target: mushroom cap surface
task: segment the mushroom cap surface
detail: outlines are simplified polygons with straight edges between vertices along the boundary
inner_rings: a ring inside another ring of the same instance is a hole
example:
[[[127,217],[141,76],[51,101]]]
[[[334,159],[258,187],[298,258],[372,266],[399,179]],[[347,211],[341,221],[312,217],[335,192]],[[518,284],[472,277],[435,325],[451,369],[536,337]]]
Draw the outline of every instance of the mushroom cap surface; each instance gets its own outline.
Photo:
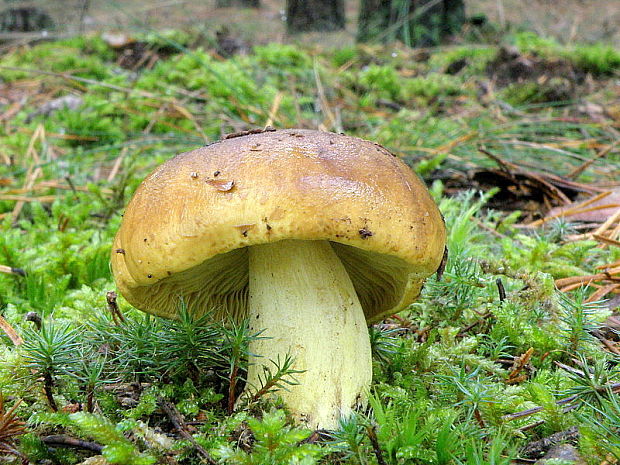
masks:
[[[140,185],[127,207],[114,241],[111,257],[113,274],[120,292],[136,308],[162,317],[175,318],[182,300],[193,314],[212,312],[216,318],[241,318],[246,316],[248,295],[248,246],[289,239],[329,241],[348,271],[368,322],[373,322],[403,309],[416,299],[425,279],[437,270],[442,259],[446,237],[445,225],[437,207],[422,181],[399,159],[378,144],[353,137],[320,131],[293,129],[264,132],[226,139],[177,156],[159,166]]]

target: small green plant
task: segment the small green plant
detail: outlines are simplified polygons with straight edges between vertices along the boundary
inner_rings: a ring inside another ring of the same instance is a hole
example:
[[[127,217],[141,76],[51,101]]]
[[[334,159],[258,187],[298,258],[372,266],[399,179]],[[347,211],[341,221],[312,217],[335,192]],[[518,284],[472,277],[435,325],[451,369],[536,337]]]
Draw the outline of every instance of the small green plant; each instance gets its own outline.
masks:
[[[187,309],[186,305],[181,301],[180,310],[176,320],[162,322],[161,335],[158,342],[165,349],[166,353],[161,362],[161,366],[167,374],[176,379],[181,379],[188,377],[196,383],[205,367],[213,367],[221,362],[218,346],[220,335],[213,322],[212,316],[208,313],[199,317],[194,317]]]
[[[131,430],[132,422],[127,422],[116,425],[106,418],[102,416],[83,412],[80,412],[69,415],[71,420],[86,436],[91,437],[104,445],[102,452],[103,457],[111,464],[126,465],[149,465],[157,463],[157,458],[148,453],[141,452],[136,445],[126,438],[123,433],[126,428]]]
[[[611,74],[620,67],[620,52],[610,45],[599,43],[587,45],[579,45],[572,47],[563,46],[553,39],[542,37],[532,32],[522,32],[515,35],[514,41],[521,52],[537,54],[545,58],[561,57],[572,62],[583,71],[597,75],[602,75]]]
[[[595,447],[604,449],[606,453],[612,454],[616,459],[620,459],[620,401],[617,396],[608,390],[604,400],[592,404],[588,402],[589,411],[579,413],[579,418],[587,427],[583,428],[587,440],[594,443]]]
[[[555,243],[561,242],[568,235],[576,233],[575,224],[568,221],[564,218],[559,218],[555,220],[547,223],[543,232],[548,240]]]
[[[477,263],[471,259],[467,260],[460,260],[457,258],[449,261],[441,281],[434,278],[430,283],[428,292],[430,297],[438,302],[443,303],[446,314],[455,319],[460,318],[464,310],[474,307],[481,289],[487,285],[481,274]]]
[[[107,315],[100,315],[89,323],[90,337],[96,351],[99,347],[106,346],[110,352],[110,362],[116,366],[118,375],[128,381],[145,381],[159,377],[158,366],[160,368],[164,357],[165,347],[159,343],[162,334],[161,330],[163,321],[141,313],[134,313],[125,316],[124,320],[118,324],[114,324],[111,318]],[[170,361],[166,361],[163,365],[169,365]]]
[[[334,52],[332,59],[335,66],[340,67],[356,59],[359,55],[359,51],[354,47],[345,47],[340,49],[334,50]]]
[[[435,70],[444,69],[448,67],[453,63],[461,61],[465,61],[466,67],[464,73],[470,74],[483,72],[489,61],[491,61],[496,53],[496,49],[484,46],[480,47],[462,46],[460,47],[450,48],[432,55],[429,61],[431,68]]]
[[[561,314],[562,328],[563,334],[566,340],[566,347],[570,354],[577,354],[584,344],[592,343],[594,338],[592,332],[597,329],[597,315],[600,318],[602,307],[600,302],[588,302],[586,290],[582,288],[575,293],[574,299],[563,293],[558,293]]]
[[[396,336],[403,331],[398,328],[386,329],[379,328],[375,326],[371,326],[369,329],[370,342],[372,354],[374,359],[386,364],[389,363],[392,357],[395,353],[399,345],[398,340]]]
[[[497,398],[497,394],[494,390],[489,380],[480,375],[479,368],[470,371],[463,365],[459,370],[450,375],[439,375],[438,378],[445,393],[452,393],[456,398],[455,406],[462,406],[466,408],[466,416],[467,420],[475,419],[479,427],[483,429],[486,428],[486,423],[483,418],[481,410],[491,404],[495,403]]]
[[[510,450],[506,450],[506,441],[505,436],[501,435],[494,438],[486,447],[484,442],[477,439],[471,439],[467,441],[465,453],[465,460],[457,460],[457,465],[508,465],[512,463],[515,456],[515,452]]]
[[[368,462],[368,453],[366,428],[368,421],[358,413],[353,414],[340,420],[338,429],[330,433],[328,445],[338,453],[342,459],[351,461],[361,465],[366,465]]]
[[[49,313],[57,304],[61,302],[64,293],[69,285],[70,277],[64,276],[52,285],[50,281],[50,277],[43,274],[35,273],[30,273],[26,275],[25,284],[25,291],[24,296],[31,309],[40,312],[46,317]]]
[[[291,45],[272,43],[270,45],[258,46],[253,49],[260,64],[273,67],[277,69],[288,71],[297,71],[310,68],[312,63],[311,57],[303,51]]]
[[[534,82],[512,83],[499,92],[500,99],[515,107],[538,104],[549,103],[559,104],[559,102],[566,102],[572,99],[574,95],[574,91],[571,82],[564,78],[558,77],[554,77],[543,83]]]
[[[369,402],[372,407],[375,421],[377,426],[377,439],[385,454],[386,460],[395,465],[403,460],[427,460],[433,456],[432,442],[439,424],[439,418],[431,414],[425,400],[411,401],[403,408],[391,403],[384,407],[378,397],[370,396]]]
[[[238,381],[245,379],[247,372],[247,366],[245,365],[249,356],[249,345],[251,341],[261,337],[260,334],[262,331],[255,333],[250,333],[249,320],[245,319],[240,322],[231,321],[229,325],[222,327],[224,341],[222,351],[223,357],[228,370],[227,374],[228,382],[228,412],[232,413],[235,407]]]
[[[544,57],[550,56],[556,53],[561,49],[561,45],[555,40],[551,38],[541,36],[531,31],[523,31],[515,34],[513,40],[515,44],[522,53],[534,53]]]
[[[496,360],[502,357],[510,357],[511,349],[515,349],[509,342],[508,337],[504,336],[496,338],[492,335],[486,334],[480,334],[479,337],[481,341],[480,342],[479,351],[491,360]]]
[[[282,360],[279,356],[276,360],[268,360],[274,366],[262,365],[262,372],[258,374],[258,386],[250,386],[248,401],[250,403],[256,402],[263,397],[271,393],[275,393],[280,390],[287,390],[288,386],[293,386],[299,384],[294,375],[303,373],[303,370],[298,370],[293,368],[295,359],[290,354],[286,354]]]
[[[67,323],[59,323],[52,320],[46,320],[41,326],[40,330],[30,330],[25,333],[25,342],[22,348],[24,367],[30,371],[33,380],[42,380],[44,392],[49,406],[53,411],[57,411],[58,407],[53,395],[53,388],[57,385],[60,375],[75,375],[75,366],[78,362],[77,355],[79,332]]]
[[[309,465],[316,464],[326,451],[317,444],[306,443],[302,442],[311,434],[308,430],[290,427],[287,423],[284,412],[280,410],[273,410],[264,414],[262,420],[254,419],[248,419],[248,424],[254,436],[255,442],[250,452],[228,445],[220,447],[217,451],[217,455],[223,463],[239,465],[282,464],[292,464]]]
[[[81,354],[79,358],[80,360],[78,367],[76,370],[75,375],[78,379],[83,394],[86,400],[85,407],[86,412],[92,413],[94,411],[96,395],[97,391],[103,386],[107,384],[112,384],[118,380],[108,377],[106,371],[109,370],[107,358],[105,356],[92,353],[83,347],[80,347]]]
[[[583,354],[579,354],[578,359],[580,363],[580,369],[574,369],[568,372],[569,376],[574,383],[565,393],[568,396],[575,396],[576,402],[584,402],[590,405],[599,406],[605,404],[605,400],[612,394],[612,387],[613,381],[617,382],[619,373],[617,369],[609,370],[607,366],[607,361],[603,359],[596,360],[592,364]]]

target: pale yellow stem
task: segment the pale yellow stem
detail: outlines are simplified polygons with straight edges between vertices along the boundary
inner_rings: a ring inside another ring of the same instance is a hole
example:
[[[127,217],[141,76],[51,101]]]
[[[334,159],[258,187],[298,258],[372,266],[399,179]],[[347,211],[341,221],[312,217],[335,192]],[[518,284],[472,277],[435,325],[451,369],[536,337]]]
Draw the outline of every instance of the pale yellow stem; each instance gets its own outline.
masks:
[[[296,376],[300,384],[278,392],[297,421],[310,428],[337,429],[340,417],[349,415],[353,409],[365,404],[366,398],[372,375],[371,349],[365,317],[352,283],[343,265],[328,241],[285,241],[249,247],[249,316],[251,330],[265,330],[262,336],[267,338],[251,342],[249,350],[257,357],[251,357],[248,378],[249,389],[260,389],[259,375],[262,371],[262,365],[273,367],[269,360],[283,360],[288,353],[295,358],[294,368],[305,372]]]

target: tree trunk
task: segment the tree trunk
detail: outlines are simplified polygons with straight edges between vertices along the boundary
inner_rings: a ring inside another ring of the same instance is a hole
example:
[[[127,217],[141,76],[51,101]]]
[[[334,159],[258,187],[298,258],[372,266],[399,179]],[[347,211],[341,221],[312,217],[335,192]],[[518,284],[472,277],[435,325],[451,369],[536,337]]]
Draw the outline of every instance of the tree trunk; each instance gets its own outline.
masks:
[[[357,38],[359,42],[388,41],[387,34],[391,34],[388,28],[391,23],[391,8],[392,0],[361,0],[358,22],[358,36]]]
[[[220,8],[227,7],[232,7],[259,8],[260,6],[260,0],[216,0],[216,7]]]
[[[345,17],[344,0],[287,0],[287,29],[290,34],[311,31],[332,31],[344,29],[345,25]]]
[[[409,46],[432,46],[440,44],[445,38],[459,31],[465,19],[464,0],[361,0],[361,5],[358,24],[358,42],[388,42],[399,40]]]
[[[53,19],[45,10],[35,7],[25,6],[27,7],[19,7],[9,8],[0,12],[0,32],[33,32],[52,29],[55,27]]]
[[[443,0],[444,7],[443,16],[444,34],[451,35],[458,33],[461,29],[466,20],[464,0]]]

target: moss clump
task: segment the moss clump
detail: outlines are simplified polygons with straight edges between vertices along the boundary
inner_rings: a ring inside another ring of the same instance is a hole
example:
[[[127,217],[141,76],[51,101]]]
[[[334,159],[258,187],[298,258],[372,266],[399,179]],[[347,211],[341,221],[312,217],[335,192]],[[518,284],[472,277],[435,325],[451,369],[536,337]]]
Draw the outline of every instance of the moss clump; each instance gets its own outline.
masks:
[[[543,83],[531,82],[517,83],[511,84],[500,92],[500,98],[513,106],[519,106],[531,104],[535,104],[555,102],[562,102],[570,100],[574,97],[574,85],[567,79],[559,77],[554,77]]]
[[[577,65],[587,72],[598,75],[608,75],[620,69],[620,51],[609,45],[603,44],[595,44],[575,47],[573,51],[566,53],[566,56],[574,61]]]

